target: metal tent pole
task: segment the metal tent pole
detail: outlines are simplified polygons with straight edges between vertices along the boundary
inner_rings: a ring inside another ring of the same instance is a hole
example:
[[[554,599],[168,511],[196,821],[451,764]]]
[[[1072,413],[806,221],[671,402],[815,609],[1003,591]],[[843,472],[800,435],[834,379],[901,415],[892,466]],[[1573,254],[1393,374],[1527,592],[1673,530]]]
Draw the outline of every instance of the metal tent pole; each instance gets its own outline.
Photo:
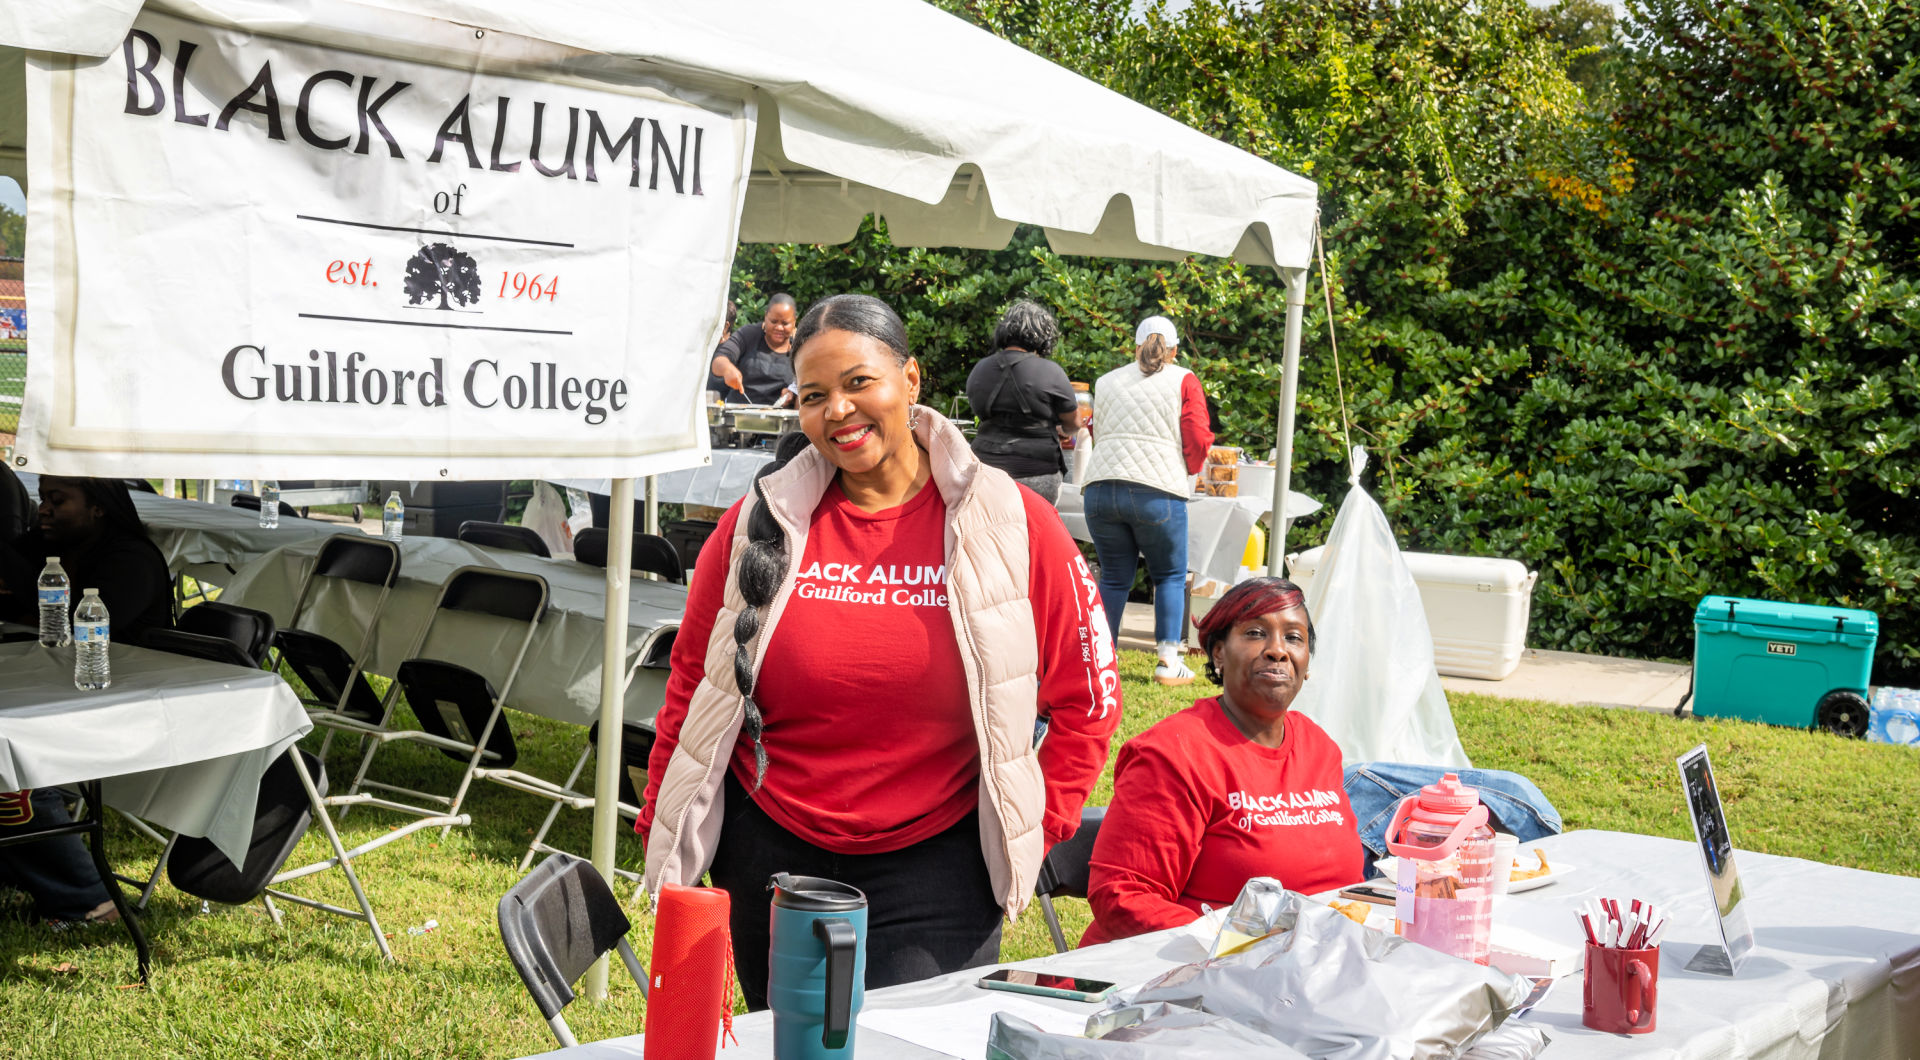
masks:
[[[615,479],[612,486],[610,537],[605,572],[606,597],[605,602],[601,693],[595,779],[595,802],[591,851],[592,864],[605,880],[613,881],[617,831],[619,823],[618,803],[622,750],[625,657],[627,652],[629,597],[635,487],[633,478]],[[608,960],[604,955],[589,969],[587,997],[600,1002],[608,996]]]
[[[1285,513],[1290,484],[1302,325],[1307,269],[1282,269],[1287,289],[1282,382],[1278,408],[1278,427],[1272,507],[1273,530],[1269,545],[1267,572],[1270,576],[1281,576],[1283,571],[1288,525]]]
[[[651,535],[659,535],[659,506],[657,477],[648,475],[645,479],[645,505],[644,532]]]

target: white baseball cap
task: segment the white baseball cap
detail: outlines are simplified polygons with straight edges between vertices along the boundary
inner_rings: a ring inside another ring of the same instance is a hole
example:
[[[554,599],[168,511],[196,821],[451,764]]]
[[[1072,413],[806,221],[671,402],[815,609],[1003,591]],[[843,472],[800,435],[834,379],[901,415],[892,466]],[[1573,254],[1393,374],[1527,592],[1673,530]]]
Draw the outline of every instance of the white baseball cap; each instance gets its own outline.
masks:
[[[1156,315],[1144,319],[1136,329],[1135,338],[1136,346],[1143,344],[1149,335],[1160,335],[1168,345],[1178,347],[1179,339],[1175,325],[1167,317]]]

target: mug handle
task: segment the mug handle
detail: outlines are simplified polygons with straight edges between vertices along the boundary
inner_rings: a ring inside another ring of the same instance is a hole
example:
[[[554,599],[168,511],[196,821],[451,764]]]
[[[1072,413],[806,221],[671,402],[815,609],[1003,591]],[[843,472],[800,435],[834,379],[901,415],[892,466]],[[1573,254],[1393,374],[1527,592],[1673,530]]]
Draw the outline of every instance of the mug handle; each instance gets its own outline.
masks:
[[[1654,1014],[1649,998],[1653,988],[1651,972],[1645,963],[1637,959],[1628,961],[1628,970],[1639,987],[1640,1003],[1639,1007],[1628,1006],[1627,1013],[1634,1029],[1643,1029],[1651,1024]]]
[[[820,918],[813,921],[813,933],[827,948],[827,965],[824,1022],[821,1045],[828,1049],[845,1048],[849,1037],[857,936],[850,920],[843,918]]]

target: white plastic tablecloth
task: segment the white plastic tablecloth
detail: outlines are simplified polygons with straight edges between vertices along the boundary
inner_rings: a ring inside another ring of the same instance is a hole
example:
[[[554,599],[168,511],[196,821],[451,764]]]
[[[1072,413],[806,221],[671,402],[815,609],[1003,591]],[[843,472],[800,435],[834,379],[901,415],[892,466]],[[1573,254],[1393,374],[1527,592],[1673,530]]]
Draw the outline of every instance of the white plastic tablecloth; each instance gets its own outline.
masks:
[[[1188,569],[1198,576],[1230,584],[1236,583],[1248,537],[1257,521],[1271,512],[1271,497],[1244,496],[1233,498],[1195,496],[1188,498]],[[1056,505],[1074,539],[1091,543],[1092,539],[1087,527],[1082,496],[1082,487],[1062,484]],[[1319,502],[1301,493],[1289,491],[1285,514],[1290,523],[1321,509]]]
[[[252,831],[259,778],[271,762],[312,727],[291,689],[275,674],[117,644],[110,646],[111,687],[85,692],[73,686],[74,649],[48,649],[31,642],[0,644],[0,790],[46,787],[102,778],[105,802],[161,826],[193,836],[205,836],[238,864],[244,859]]]
[[[359,532],[356,526],[283,516],[274,530],[259,527],[259,512],[135,491],[130,495],[150,538],[165,556],[171,574],[185,573],[217,583],[224,582],[229,567],[234,568],[291,541],[319,538],[346,531]],[[31,496],[37,497],[38,474],[21,473],[19,477]]]
[[[388,601],[368,667],[378,674],[392,675],[406,658],[446,579],[459,567],[471,565],[539,574],[549,582],[549,605],[506,703],[513,708],[574,724],[588,725],[598,717],[605,601],[605,570],[568,559],[544,558],[435,537],[408,537],[402,543],[401,576]],[[228,580],[222,599],[269,612],[282,625],[290,619],[301,583],[322,542],[311,539],[284,545],[244,565]],[[471,667],[500,686],[522,635],[519,626],[461,615],[444,616],[422,654]],[[659,633],[654,656],[664,661],[666,638],[678,629],[685,609],[686,588],[635,576],[630,583],[628,663]],[[301,623],[354,651],[379,593],[375,587],[326,578],[316,587],[311,619]],[[651,718],[664,699],[665,670],[643,668],[628,689],[625,714],[630,721]]]
[[[655,475],[657,500],[661,503],[686,504],[723,508],[729,507],[747,494],[755,474],[774,457],[771,448],[711,450],[712,462],[707,465]],[[606,495],[611,493],[611,479],[551,479],[556,485],[581,489],[587,492]],[[643,498],[636,486],[636,498]]]
[[[1728,979],[1683,970],[1699,944],[1718,939],[1699,856],[1693,843],[1616,832],[1578,831],[1538,842],[1554,863],[1576,867],[1563,881],[1506,899],[1529,905],[1529,927],[1563,921],[1564,941],[1577,937],[1572,909],[1587,897],[1645,898],[1667,907],[1674,919],[1662,947],[1656,1031],[1628,1037],[1586,1030],[1581,1024],[1582,986],[1579,974],[1565,977],[1526,1019],[1550,1036],[1547,1058],[1654,1057],[1702,1060],[1755,1057],[1782,1060],[1920,1056],[1920,880],[1741,851],[1737,855],[1758,945],[1738,978]],[[1205,957],[1203,945],[1183,930],[1176,929],[1011,965],[1136,985],[1173,967]],[[965,1001],[979,997],[978,969],[867,994],[867,1008],[902,1008]],[[944,1055],[878,1032],[857,1028],[857,1053],[863,1060],[936,1058]],[[740,1060],[772,1056],[771,1017],[763,1011],[734,1020],[740,1045],[722,1053]],[[539,1055],[578,1060],[624,1060],[643,1056],[643,1035],[632,1035]],[[1023,995],[1021,999],[1084,1015],[1099,1010],[1095,1005]]]

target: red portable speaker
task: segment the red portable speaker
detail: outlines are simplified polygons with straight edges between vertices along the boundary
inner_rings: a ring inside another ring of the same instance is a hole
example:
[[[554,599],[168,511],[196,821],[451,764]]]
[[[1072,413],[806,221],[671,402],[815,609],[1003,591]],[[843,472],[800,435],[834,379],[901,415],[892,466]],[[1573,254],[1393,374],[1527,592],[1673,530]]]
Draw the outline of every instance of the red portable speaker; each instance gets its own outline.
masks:
[[[722,1027],[731,1038],[733,965],[729,924],[730,896],[721,889],[664,885],[658,897],[651,961],[649,993],[646,1007],[644,1055],[647,1060],[709,1060],[715,1055]]]

